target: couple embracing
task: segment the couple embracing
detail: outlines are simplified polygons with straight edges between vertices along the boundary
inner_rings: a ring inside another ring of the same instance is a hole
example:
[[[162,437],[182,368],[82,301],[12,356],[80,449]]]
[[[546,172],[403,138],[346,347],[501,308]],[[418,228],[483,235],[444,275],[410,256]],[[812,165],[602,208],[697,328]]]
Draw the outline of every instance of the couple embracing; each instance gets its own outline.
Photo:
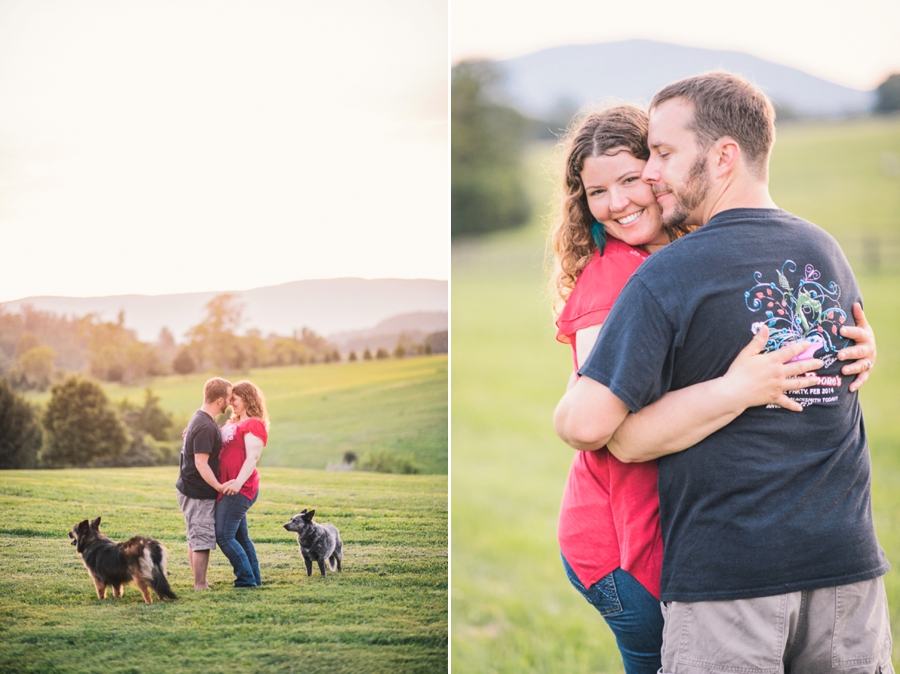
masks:
[[[260,569],[254,545],[250,538],[246,514],[259,496],[259,476],[256,467],[267,440],[269,423],[263,393],[250,381],[241,381],[234,385],[218,376],[207,381],[204,387],[204,403],[192,418],[185,432],[180,460],[180,470],[176,486],[178,499],[186,524],[189,555],[195,590],[208,589],[207,574],[210,552],[218,544],[233,567],[236,587],[253,587],[261,585]],[[215,417],[225,413],[231,406],[232,416],[220,430]]]
[[[777,208],[768,192],[768,163],[775,136],[773,108],[767,97],[740,76],[719,72],[685,79],[665,87],[652,100],[649,113],[623,105],[584,117],[569,135],[564,171],[562,212],[553,233],[559,340],[572,345],[577,373],[557,408],[553,422],[560,437],[576,449],[560,511],[559,540],[565,570],[574,586],[599,610],[613,630],[628,673],[713,674],[724,672],[859,673],[892,672],[889,615],[882,577],[890,568],[873,530],[868,445],[857,393],[874,363],[875,341],[862,313],[860,289],[838,244],[819,227]]]

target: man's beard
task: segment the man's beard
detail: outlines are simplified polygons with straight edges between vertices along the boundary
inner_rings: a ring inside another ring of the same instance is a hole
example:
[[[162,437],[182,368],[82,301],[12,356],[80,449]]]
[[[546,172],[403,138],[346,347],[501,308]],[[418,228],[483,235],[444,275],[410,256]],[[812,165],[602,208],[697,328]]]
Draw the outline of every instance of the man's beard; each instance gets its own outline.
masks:
[[[667,230],[677,229],[686,221],[693,211],[699,207],[705,199],[709,191],[710,183],[707,168],[707,157],[700,153],[690,168],[682,188],[678,191],[668,187],[674,199],[674,210],[666,216],[665,212],[662,217],[662,224]]]

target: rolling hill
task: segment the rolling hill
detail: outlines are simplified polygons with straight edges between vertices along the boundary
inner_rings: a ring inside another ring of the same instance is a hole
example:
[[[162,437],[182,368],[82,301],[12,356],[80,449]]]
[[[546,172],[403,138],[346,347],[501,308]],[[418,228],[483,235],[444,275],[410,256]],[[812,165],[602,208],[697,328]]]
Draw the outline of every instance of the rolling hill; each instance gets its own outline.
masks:
[[[383,453],[408,458],[425,474],[446,474],[448,463],[448,358],[445,354],[434,356],[301,366],[272,367],[224,374],[233,383],[245,378],[258,385],[264,393],[271,422],[270,440],[260,462],[261,466],[319,469],[341,461],[345,452],[352,451],[358,456]],[[173,414],[177,434],[202,402],[203,385],[210,373],[159,377],[142,385],[126,387],[113,383],[102,384],[110,400],[118,402],[125,398],[138,403],[144,400],[144,386],[150,386],[165,410]],[[30,392],[27,397],[33,402],[45,403],[51,393]]]

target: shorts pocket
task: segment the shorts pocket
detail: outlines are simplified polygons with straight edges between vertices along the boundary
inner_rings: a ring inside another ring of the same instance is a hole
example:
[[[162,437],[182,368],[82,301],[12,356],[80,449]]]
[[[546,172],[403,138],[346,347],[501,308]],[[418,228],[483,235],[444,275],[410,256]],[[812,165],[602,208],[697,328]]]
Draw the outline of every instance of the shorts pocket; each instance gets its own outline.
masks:
[[[739,674],[775,674],[781,670],[782,644],[786,604],[785,595],[774,597],[726,601],[690,602],[672,602],[667,609],[664,637],[666,644],[663,663],[665,669],[667,658],[675,658],[669,666],[678,666],[680,672],[711,671]]]
[[[887,669],[884,660],[890,666],[891,639],[888,608],[882,578],[835,587],[835,614],[834,637],[832,643],[832,663],[834,667],[842,667],[865,664],[876,662],[881,663],[881,671],[892,672],[894,668]]]

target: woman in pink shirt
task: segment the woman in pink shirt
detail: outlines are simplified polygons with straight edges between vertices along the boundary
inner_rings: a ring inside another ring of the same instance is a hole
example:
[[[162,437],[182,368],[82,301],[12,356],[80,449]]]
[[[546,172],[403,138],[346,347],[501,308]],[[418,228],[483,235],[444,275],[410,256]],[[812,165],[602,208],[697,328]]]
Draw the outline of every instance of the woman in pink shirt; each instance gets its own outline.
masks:
[[[261,585],[260,570],[255,548],[249,534],[246,514],[259,496],[259,477],[256,467],[263,448],[267,442],[269,421],[262,392],[250,381],[241,381],[234,385],[231,401],[232,415],[229,421],[220,429],[223,443],[219,456],[218,480],[223,484],[223,490],[218,497],[215,512],[216,541],[232,565],[235,576],[234,587],[252,587]]]
[[[649,186],[640,178],[649,153],[647,146],[647,112],[622,104],[581,118],[560,144],[566,148],[560,214],[550,237],[556,264],[553,282],[559,341],[572,346],[575,370],[588,355],[613,304],[632,272],[651,254],[689,231],[666,231],[661,224],[661,211]],[[558,524],[558,538],[563,564],[570,581],[603,616],[616,638],[627,674],[654,674],[660,669],[663,619],[659,603],[662,543],[659,521],[656,462],[622,464],[605,447],[595,451],[576,451],[563,495]],[[712,396],[701,405],[689,405],[670,393],[652,406],[630,416],[610,442],[651,444],[667,453],[686,449],[685,422],[713,433],[738,415]],[[784,392],[811,384],[787,378],[782,366],[799,353],[796,345],[761,356],[768,332],[763,328],[735,360],[725,377],[745,408],[770,402]],[[844,367],[844,374],[857,374],[852,391],[864,384],[875,357],[874,337],[858,304],[853,308],[858,327],[842,327],[842,335],[858,343],[838,354],[841,360],[860,359]],[[800,406],[781,395],[780,405],[798,412]],[[813,370],[812,360],[793,369]],[[698,393],[710,382],[688,387]]]

